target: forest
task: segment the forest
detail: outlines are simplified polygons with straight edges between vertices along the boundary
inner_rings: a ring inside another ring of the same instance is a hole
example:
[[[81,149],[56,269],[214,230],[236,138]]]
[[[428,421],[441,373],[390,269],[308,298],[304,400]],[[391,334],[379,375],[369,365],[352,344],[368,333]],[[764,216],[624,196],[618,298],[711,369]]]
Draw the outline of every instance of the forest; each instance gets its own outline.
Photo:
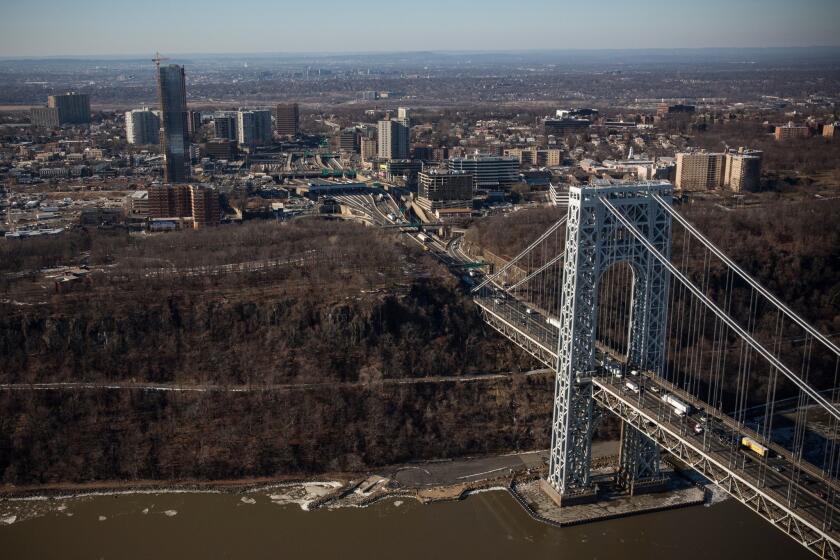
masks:
[[[551,376],[518,376],[479,382],[381,383],[385,380],[529,370],[537,365],[485,325],[453,276],[422,251],[402,244],[397,236],[349,224],[306,220],[284,225],[265,223],[140,238],[111,233],[76,231],[61,239],[35,239],[32,244],[0,244],[0,383],[83,381],[156,382],[181,387],[214,384],[210,392],[156,392],[136,390],[0,391],[0,475],[4,484],[40,484],[66,481],[210,479],[309,474],[364,469],[402,461],[537,449],[548,446],[553,387]],[[776,203],[731,211],[700,203],[677,209],[777,296],[830,336],[840,332],[840,208],[837,201]],[[465,240],[509,259],[562,215],[557,209],[540,209],[476,221]],[[716,294],[727,284],[721,269],[702,265],[703,257],[676,231],[672,255]],[[85,265],[89,275],[70,291],[57,291],[41,270],[62,265]],[[706,330],[694,335],[678,337],[681,352],[703,352],[711,343]],[[224,272],[225,264],[276,262],[276,266],[245,272]],[[602,418],[597,437],[616,438],[618,424],[609,416]],[[753,327],[757,336],[772,337],[772,324],[759,315]],[[748,292],[737,292],[732,308],[751,308]],[[830,376],[830,369],[815,361],[814,384]],[[757,375],[748,388],[757,399],[767,388]],[[801,348],[788,345],[781,350],[795,359]]]
[[[289,224],[261,223],[140,238],[97,232],[73,232],[65,238],[35,239],[31,245],[2,243],[0,298],[0,383],[65,382],[156,382],[182,388],[213,383],[212,392],[82,391],[0,391],[0,474],[4,483],[31,484],[66,481],[253,477],[353,469],[405,460],[537,448],[547,445],[552,387],[549,376],[471,383],[381,384],[380,380],[528,370],[535,364],[486,327],[452,276],[421,250],[403,245],[397,236],[346,223],[304,220]],[[57,293],[40,269],[80,263],[89,268],[89,276],[71,291]],[[250,272],[220,273],[224,264],[278,260],[304,254],[304,260]],[[314,388],[294,388],[302,383],[318,383]],[[226,391],[234,386],[247,392]]]

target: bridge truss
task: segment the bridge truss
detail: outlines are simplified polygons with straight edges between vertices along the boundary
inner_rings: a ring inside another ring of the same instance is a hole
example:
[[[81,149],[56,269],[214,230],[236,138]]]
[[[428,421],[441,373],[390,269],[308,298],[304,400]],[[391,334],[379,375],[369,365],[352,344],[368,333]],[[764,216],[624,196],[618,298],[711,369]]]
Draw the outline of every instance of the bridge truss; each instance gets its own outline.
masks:
[[[590,492],[591,439],[598,405],[623,420],[618,482],[627,488],[659,478],[660,450],[671,453],[813,552],[826,559],[840,556],[837,526],[840,461],[840,412],[834,404],[840,397],[840,349],[746,273],[672,207],[669,183],[628,183],[571,187],[567,214],[511,260],[489,275],[474,289],[475,300],[489,325],[557,372],[548,481],[562,499]],[[637,370],[631,394],[611,369],[621,363],[625,374]],[[621,295],[612,272],[619,265],[627,266],[625,295]],[[661,397],[679,398],[687,412],[678,415]],[[746,436],[756,445],[749,447],[741,441]],[[682,236],[673,235],[675,224]]]

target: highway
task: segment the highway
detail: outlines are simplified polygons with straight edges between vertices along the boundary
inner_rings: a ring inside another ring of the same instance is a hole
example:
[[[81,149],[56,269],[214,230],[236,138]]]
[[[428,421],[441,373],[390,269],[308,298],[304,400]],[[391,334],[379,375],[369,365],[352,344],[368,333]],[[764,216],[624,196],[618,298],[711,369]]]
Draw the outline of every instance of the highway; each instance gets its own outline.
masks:
[[[651,428],[655,425],[671,432],[750,484],[788,507],[804,519],[828,532],[836,531],[840,510],[833,504],[836,490],[828,480],[799,472],[799,469],[788,455],[773,454],[769,457],[763,457],[740,444],[743,431],[732,426],[732,421],[724,418],[714,410],[705,410],[694,405],[687,415],[679,415],[675,408],[662,400],[662,396],[670,393],[670,388],[660,381],[644,375],[626,378],[600,376],[593,379],[593,384],[627,403],[645,417],[645,426]],[[629,379],[640,386],[639,393],[627,388],[626,384]]]

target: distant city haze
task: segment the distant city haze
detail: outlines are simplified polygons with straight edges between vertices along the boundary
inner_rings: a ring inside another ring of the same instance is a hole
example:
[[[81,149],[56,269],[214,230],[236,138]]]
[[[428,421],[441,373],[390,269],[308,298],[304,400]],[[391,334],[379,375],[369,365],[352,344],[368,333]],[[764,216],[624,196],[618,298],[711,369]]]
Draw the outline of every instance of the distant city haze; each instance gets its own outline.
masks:
[[[468,1],[429,0],[419,3],[376,0],[301,2],[258,0],[231,2],[215,0],[149,0],[124,4],[97,0],[44,0],[35,2],[5,1],[0,9],[0,57],[96,55],[133,55],[159,51],[169,53],[389,52],[451,50],[598,49],[839,46],[840,40],[836,22],[840,21],[840,3],[836,0],[709,0],[691,3],[669,0],[595,0],[591,2],[573,2],[564,0]]]

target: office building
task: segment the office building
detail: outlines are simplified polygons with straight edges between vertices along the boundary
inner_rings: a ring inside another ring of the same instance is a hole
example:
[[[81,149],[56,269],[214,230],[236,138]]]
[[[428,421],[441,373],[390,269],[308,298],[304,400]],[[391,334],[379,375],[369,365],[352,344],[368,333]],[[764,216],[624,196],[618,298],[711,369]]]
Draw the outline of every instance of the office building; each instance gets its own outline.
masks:
[[[462,157],[456,157],[448,160],[448,167],[450,171],[469,174],[473,179],[475,189],[480,190],[498,191],[513,185],[519,181],[519,160],[513,157],[495,156],[473,154]]]
[[[840,135],[840,122],[833,122],[835,123],[825,124],[822,129],[822,137],[829,139],[834,139]]]
[[[45,128],[56,128],[60,126],[60,120],[58,110],[54,108],[44,107],[33,107],[30,111],[30,119],[33,126]]]
[[[214,138],[201,145],[201,155],[204,157],[209,157],[213,159],[230,160],[235,160],[238,156],[237,141],[220,138]]]
[[[754,192],[760,190],[761,170],[763,155],[761,151],[751,150],[746,150],[742,147],[737,151],[732,150],[726,154],[724,185],[735,192]]]
[[[275,130],[278,135],[285,136],[296,136],[299,132],[299,107],[297,103],[289,104],[278,104],[275,109]]]
[[[158,144],[160,140],[160,119],[156,113],[147,108],[129,111],[125,113],[126,131],[126,139],[129,144],[143,145]]]
[[[184,68],[175,64],[162,66],[157,66],[161,119],[161,130],[160,135],[161,149],[164,159],[164,181],[168,183],[178,183],[187,181],[190,175],[189,170],[189,164],[185,76]]]
[[[390,180],[404,180],[407,187],[415,187],[418,173],[423,169],[423,164],[420,160],[402,159],[393,159],[386,162],[386,177]]]
[[[430,169],[419,172],[418,177],[418,204],[426,210],[432,211],[445,207],[462,207],[471,208],[474,191],[473,177],[469,174],[462,172],[443,169]]]
[[[810,136],[810,128],[806,126],[796,125],[791,121],[787,124],[782,126],[777,126],[775,129],[775,138],[777,141],[781,141],[793,139],[806,138]]]
[[[407,120],[391,119],[379,121],[377,126],[378,136],[378,147],[377,152],[379,158],[387,160],[396,159],[408,159],[410,154],[410,138],[409,127],[406,126]]]
[[[338,150],[344,153],[359,153],[359,136],[358,132],[355,128],[351,127],[342,130],[339,134],[338,141]]]
[[[86,124],[91,122],[90,98],[88,94],[69,93],[59,95],[50,95],[48,98],[48,107],[57,109],[60,124]]]
[[[591,121],[587,119],[575,118],[557,118],[555,119],[545,119],[544,124],[544,131],[546,135],[561,136],[585,132],[591,127]]]
[[[694,113],[696,109],[694,105],[678,104],[669,105],[668,103],[663,102],[658,105],[656,114],[660,119],[673,115],[680,114],[689,115]]]
[[[223,112],[225,113],[216,113],[213,118],[213,129],[215,139],[233,140],[237,140],[237,117],[235,112],[231,113]]]
[[[272,140],[271,112],[268,110],[240,110],[237,114],[237,140],[240,145],[255,146],[263,146],[271,144]]]
[[[211,188],[199,185],[190,185],[191,211],[194,229],[217,226],[220,220],[220,208],[218,192]]]

